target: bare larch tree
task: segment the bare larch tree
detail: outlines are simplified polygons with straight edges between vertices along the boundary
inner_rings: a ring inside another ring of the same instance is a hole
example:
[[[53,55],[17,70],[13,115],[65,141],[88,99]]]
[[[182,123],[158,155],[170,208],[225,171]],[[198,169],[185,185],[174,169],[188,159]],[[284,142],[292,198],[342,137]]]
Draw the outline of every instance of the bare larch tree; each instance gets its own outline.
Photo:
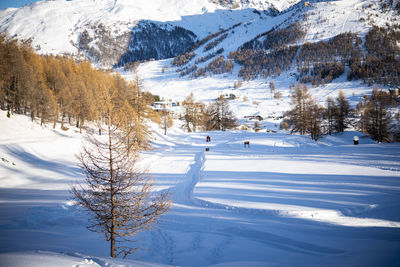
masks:
[[[150,228],[159,220],[160,216],[167,212],[171,205],[170,193],[153,193],[153,182],[148,172],[138,169],[136,165],[138,158],[138,143],[132,141],[136,127],[129,127],[131,118],[135,118],[131,112],[135,110],[127,106],[116,108],[112,103],[112,97],[109,93],[105,93],[104,101],[106,108],[102,117],[103,123],[98,122],[99,132],[87,134],[87,141],[78,157],[80,164],[86,175],[85,183],[72,186],[72,193],[75,200],[89,212],[90,220],[89,230],[102,233],[110,243],[110,256],[115,258],[123,253],[123,258],[136,251],[137,247],[131,247],[132,238],[142,230]]]
[[[173,117],[171,115],[168,111],[161,111],[160,114],[160,121],[161,127],[164,131],[164,135],[167,135],[167,129],[173,126]]]
[[[208,130],[219,130],[224,131],[228,129],[231,129],[237,126],[237,120],[230,109],[228,101],[222,94],[214,102],[209,104],[206,111],[207,115],[206,128]]]

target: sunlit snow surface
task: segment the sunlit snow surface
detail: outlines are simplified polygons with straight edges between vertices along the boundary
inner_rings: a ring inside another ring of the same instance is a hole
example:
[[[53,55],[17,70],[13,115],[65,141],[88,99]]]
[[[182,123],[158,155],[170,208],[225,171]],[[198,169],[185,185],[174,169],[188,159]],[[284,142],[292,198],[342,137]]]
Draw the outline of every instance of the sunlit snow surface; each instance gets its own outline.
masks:
[[[396,266],[400,259],[400,144],[377,144],[356,131],[323,138],[318,142],[311,141],[309,137],[282,133],[218,132],[183,133],[177,126],[165,137],[154,125],[153,150],[143,153],[140,166],[148,167],[156,181],[158,190],[170,189],[174,194],[174,206],[153,231],[140,234],[135,245],[143,248],[134,256],[128,257],[130,261],[111,261],[108,257],[108,245],[100,235],[86,230],[87,216],[71,204],[69,186],[83,178],[74,155],[79,152],[82,137],[72,128],[66,132],[41,127],[27,117],[15,115],[8,119],[5,112],[0,112],[0,157],[6,159],[0,161],[0,266],[7,266],[100,266],[117,266],[121,265],[156,266],[163,264],[178,266],[355,266]],[[360,145],[354,146],[351,141],[354,135],[360,135]],[[244,148],[243,140],[250,140],[250,148]],[[211,143],[205,143],[206,135],[211,135]],[[205,152],[207,146],[211,151]]]

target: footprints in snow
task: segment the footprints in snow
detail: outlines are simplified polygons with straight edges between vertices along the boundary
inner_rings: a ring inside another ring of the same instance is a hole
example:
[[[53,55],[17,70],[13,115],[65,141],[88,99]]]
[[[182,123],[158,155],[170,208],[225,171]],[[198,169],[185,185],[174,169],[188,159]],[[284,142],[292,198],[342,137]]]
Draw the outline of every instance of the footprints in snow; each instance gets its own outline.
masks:
[[[231,243],[232,243],[233,239],[232,237],[223,237],[223,238],[220,242],[216,243],[215,247],[214,248],[210,250],[211,255],[210,256],[210,260],[209,260],[211,265],[214,264],[221,262],[221,258],[223,258],[223,254],[224,252]]]
[[[156,230],[158,231],[153,231],[151,235],[152,241],[152,255],[160,257],[164,260],[163,261],[170,265],[174,265],[174,260],[175,250],[176,246],[175,241],[169,233],[165,231],[161,230]]]

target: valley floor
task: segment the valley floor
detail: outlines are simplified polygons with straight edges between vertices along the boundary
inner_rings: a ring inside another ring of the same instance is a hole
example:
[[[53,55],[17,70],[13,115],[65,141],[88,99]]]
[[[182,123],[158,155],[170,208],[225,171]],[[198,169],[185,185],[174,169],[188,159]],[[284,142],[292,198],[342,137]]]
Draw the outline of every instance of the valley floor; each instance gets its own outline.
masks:
[[[174,195],[174,206],[156,228],[139,235],[137,245],[143,248],[127,262],[107,260],[108,245],[100,235],[86,230],[87,215],[77,210],[70,202],[69,186],[84,177],[76,165],[74,154],[79,153],[81,136],[71,130],[63,133],[42,128],[22,116],[9,120],[1,112],[0,156],[7,161],[0,160],[0,266],[10,266],[25,262],[27,266],[35,266],[35,258],[45,258],[49,262],[66,262],[64,266],[115,266],[119,264],[146,266],[158,266],[162,264],[183,266],[399,266],[400,259],[400,144],[377,144],[368,138],[361,138],[358,146],[352,145],[352,137],[361,133],[349,132],[324,138],[318,142],[311,141],[309,137],[283,133],[217,132],[183,133],[176,129],[166,136],[154,134],[153,150],[144,153],[140,165],[148,168],[157,182],[157,190],[171,190]],[[250,141],[250,148],[244,148],[242,141]],[[207,134],[212,138],[210,143],[205,142]],[[132,261],[137,258],[141,263]]]

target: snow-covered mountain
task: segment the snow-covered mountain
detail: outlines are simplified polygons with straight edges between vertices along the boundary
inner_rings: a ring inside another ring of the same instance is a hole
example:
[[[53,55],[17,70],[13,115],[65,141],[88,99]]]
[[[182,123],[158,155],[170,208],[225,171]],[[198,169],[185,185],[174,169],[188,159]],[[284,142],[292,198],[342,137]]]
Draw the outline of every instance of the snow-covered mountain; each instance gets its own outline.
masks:
[[[302,0],[246,0],[208,0],[211,2],[219,5],[225,7],[234,9],[237,8],[243,8],[243,7],[260,9],[263,10],[267,10],[271,8],[275,9],[278,11],[283,11],[289,8],[293,5],[298,3]]]
[[[279,119],[290,107],[291,86],[299,81],[299,69],[302,64],[303,44],[307,43],[309,53],[306,62],[312,62],[309,66],[331,60],[320,55],[331,56],[331,51],[320,51],[329,43],[337,43],[333,50],[341,50],[345,43],[351,43],[355,48],[354,52],[367,57],[366,37],[374,26],[395,28],[398,22],[400,5],[392,0],[384,2],[372,0],[365,1],[355,0],[344,0],[340,1],[319,1],[301,2],[281,13],[262,12],[252,9],[232,10],[227,13],[236,13],[235,19],[219,31],[201,40],[192,52],[177,60],[168,59],[160,61],[152,61],[141,64],[138,70],[144,81],[145,89],[166,99],[182,100],[192,92],[198,100],[206,102],[212,101],[222,94],[225,95],[234,94],[237,98],[229,102],[238,119],[250,115],[260,115],[264,118],[272,118],[265,124],[267,128],[279,127]],[[371,93],[374,82],[366,82],[362,79],[348,81],[350,69],[348,57],[334,54],[333,61],[342,58],[343,72],[339,77],[334,77],[332,81],[315,83],[305,81],[313,96],[323,106],[327,97],[336,98],[339,90],[343,91],[353,107],[367,95]],[[211,69],[222,55],[226,63],[231,57],[231,53],[246,45],[255,51],[252,57],[243,52],[244,63],[241,64],[234,58],[232,70],[227,62],[228,71],[218,74],[221,69]],[[283,58],[285,54],[274,53],[275,47],[280,47],[280,43],[287,47],[289,52],[291,48],[296,49],[287,63],[279,63],[280,69],[273,66],[274,61]],[[275,92],[279,92],[279,98],[275,98],[270,91],[269,84],[272,80],[276,86]],[[250,63],[262,57],[266,58],[255,66]],[[266,70],[272,69],[268,76],[262,72]],[[258,44],[262,45],[262,52],[258,52]],[[132,73],[126,72],[125,77],[130,78]],[[247,69],[250,70],[250,79],[246,74]],[[372,48],[379,43],[374,41]],[[275,58],[268,58],[271,53]]]
[[[31,39],[34,47],[40,54],[81,54],[95,61],[108,65],[118,63],[119,58],[131,51],[139,55],[133,59],[165,58],[177,55],[192,45],[197,38],[202,38],[211,33],[235,23],[244,19],[252,19],[251,12],[232,12],[226,1],[197,0],[193,1],[170,0],[152,0],[148,1],[132,0],[55,0],[51,1],[43,1],[17,8],[10,8],[0,11],[0,30],[20,39]],[[269,8],[273,7],[278,10],[282,10],[299,1],[241,1],[237,11],[246,8]],[[156,35],[145,41],[149,41],[161,35],[164,39],[160,39],[156,42],[166,44],[163,50],[157,45],[144,50],[132,48],[147,35],[137,37],[137,32],[145,28]],[[187,30],[182,32],[181,27]]]
[[[181,20],[183,16],[202,14],[208,10],[214,12],[217,6],[205,0],[191,1],[164,1],[152,0],[148,1],[112,0],[75,0],[71,1],[58,0],[39,2],[16,9],[10,8],[0,11],[0,27],[2,31],[21,39],[31,39],[34,47],[39,53],[46,54],[75,54],[82,53],[90,58],[99,60],[106,64],[110,61],[95,57],[93,50],[103,55],[109,51],[116,50],[116,55],[127,51],[120,48],[127,49],[131,31],[140,21],[144,20],[162,22]],[[108,38],[113,41],[107,43]]]
[[[104,66],[120,65],[138,60],[161,59],[169,58],[180,54],[192,47],[194,43],[213,33],[240,23],[240,27],[226,37],[225,42],[220,44],[225,48],[225,54],[235,50],[244,43],[278,25],[301,21],[307,31],[303,42],[326,39],[347,31],[365,33],[371,25],[382,25],[393,20],[397,12],[388,12],[399,3],[391,0],[390,10],[382,13],[377,0],[362,1],[358,0],[336,1],[264,0],[201,0],[187,1],[151,0],[147,1],[133,0],[53,0],[38,2],[18,8],[10,8],[0,11],[0,30],[20,39],[30,39],[36,51],[42,54],[69,54],[88,58]],[[362,17],[370,16],[370,9],[377,18],[361,21]]]

